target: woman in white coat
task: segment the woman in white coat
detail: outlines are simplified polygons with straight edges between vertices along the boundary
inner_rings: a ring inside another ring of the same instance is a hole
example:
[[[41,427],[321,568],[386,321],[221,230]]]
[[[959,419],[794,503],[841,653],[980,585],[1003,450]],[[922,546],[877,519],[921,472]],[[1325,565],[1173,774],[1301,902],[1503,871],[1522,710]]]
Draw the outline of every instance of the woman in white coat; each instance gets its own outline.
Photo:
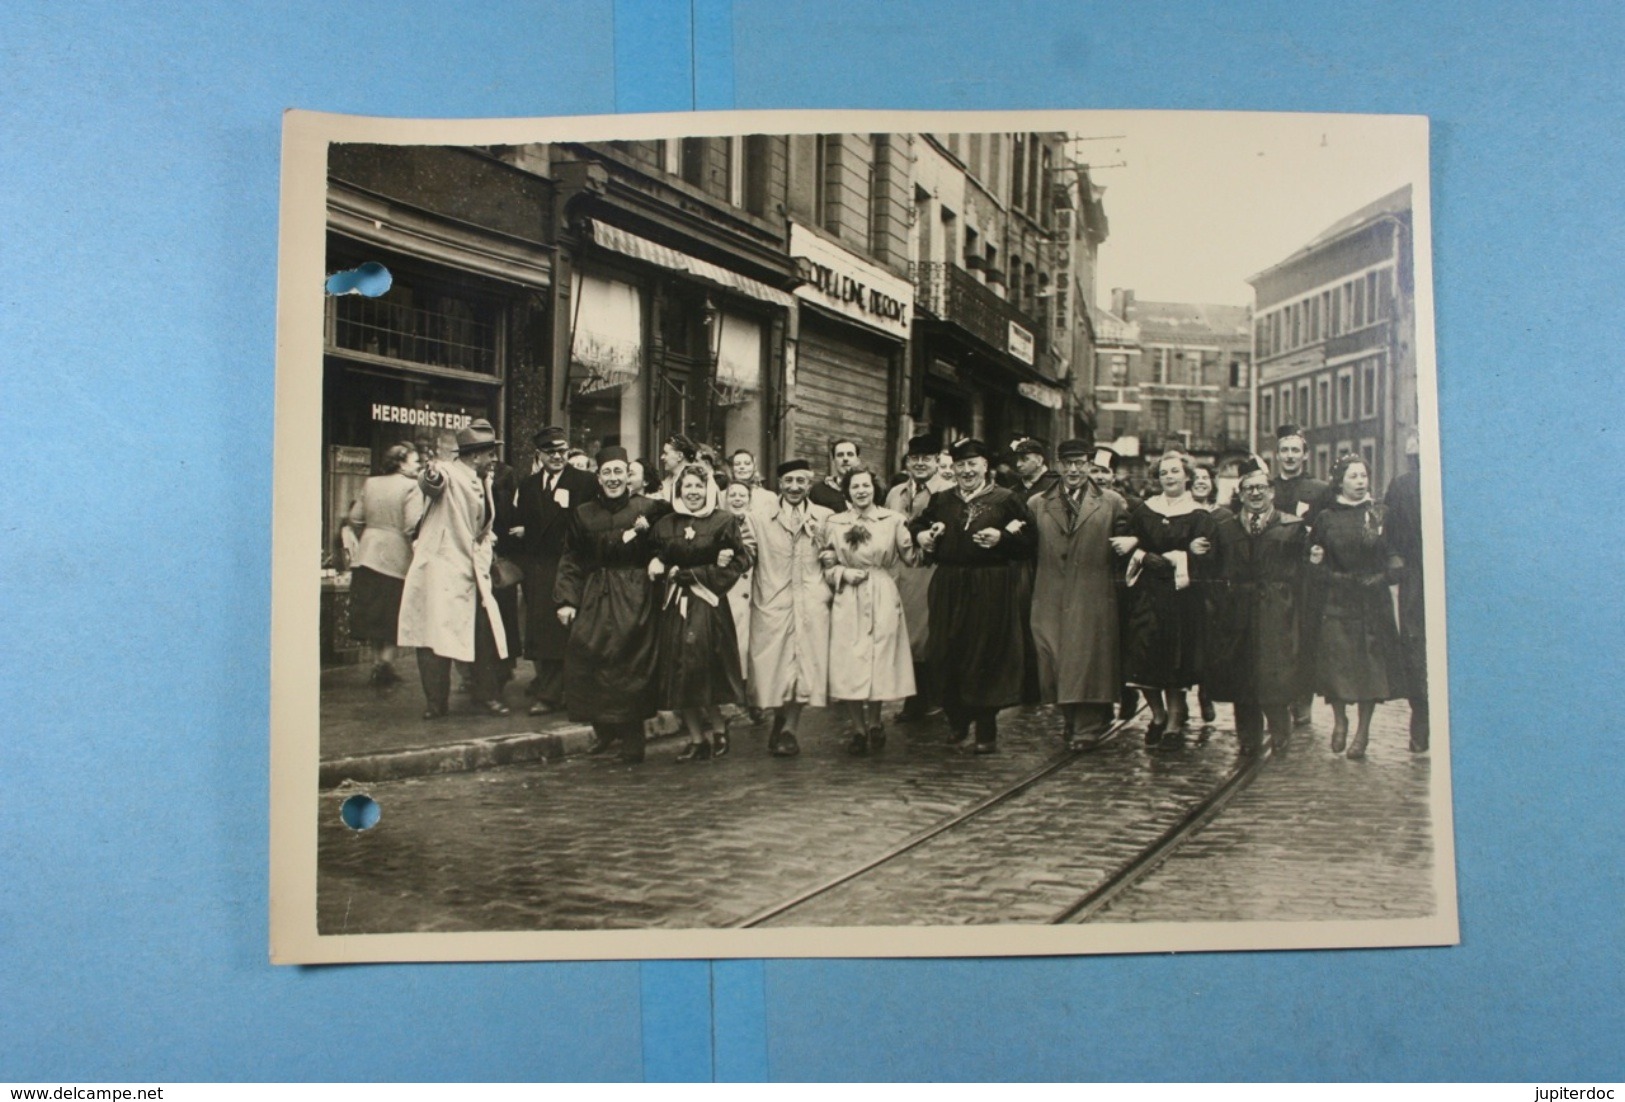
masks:
[[[834,594],[830,615],[829,698],[844,703],[851,731],[849,752],[859,757],[883,749],[886,735],[881,720],[881,703],[906,699],[916,690],[907,620],[895,578],[902,567],[917,560],[917,551],[902,514],[876,504],[877,482],[873,469],[860,465],[843,476],[843,489],[850,506],[827,521],[823,550],[826,580]]]

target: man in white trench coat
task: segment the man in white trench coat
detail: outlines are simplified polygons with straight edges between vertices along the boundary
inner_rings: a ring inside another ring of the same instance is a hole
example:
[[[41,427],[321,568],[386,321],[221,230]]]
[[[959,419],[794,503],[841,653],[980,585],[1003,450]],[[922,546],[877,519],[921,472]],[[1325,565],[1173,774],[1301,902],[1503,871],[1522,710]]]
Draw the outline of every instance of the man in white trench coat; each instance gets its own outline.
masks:
[[[472,693],[478,707],[493,715],[507,715],[509,710],[501,701],[501,663],[507,656],[504,625],[494,597],[491,579],[495,511],[487,475],[498,460],[500,443],[490,423],[479,419],[457,433],[458,455],[453,463],[426,465],[418,480],[427,503],[404,584],[399,623],[398,645],[417,647],[417,660],[426,701],[425,720],[446,715],[449,703],[451,665],[454,661],[473,664]]]
[[[809,704],[819,708],[826,705],[831,594],[818,556],[831,510],[808,501],[813,478],[809,462],[792,458],[777,467],[779,497],[772,508],[755,511],[751,517],[757,540],[757,558],[753,569],[748,684],[753,705],[776,710],[768,749],[774,756],[789,757],[800,752],[796,734],[802,709]]]

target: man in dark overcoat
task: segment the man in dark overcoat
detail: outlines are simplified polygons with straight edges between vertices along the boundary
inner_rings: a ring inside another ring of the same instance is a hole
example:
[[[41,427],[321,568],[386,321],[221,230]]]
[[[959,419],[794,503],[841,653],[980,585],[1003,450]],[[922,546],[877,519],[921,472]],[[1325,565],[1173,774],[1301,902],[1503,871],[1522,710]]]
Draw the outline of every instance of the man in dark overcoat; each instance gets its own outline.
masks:
[[[990,449],[975,438],[957,442],[952,449],[957,489],[932,496],[921,515],[908,525],[919,545],[938,566],[930,586],[928,657],[955,743],[963,743],[975,728],[975,752],[982,755],[997,752],[997,711],[1020,702],[1025,657],[1029,644],[1023,630],[1020,567],[1031,557],[1036,537],[1032,515],[1016,492],[994,485],[989,474]]]
[[[1241,512],[1220,522],[1214,534],[1214,575],[1210,578],[1205,686],[1214,700],[1233,702],[1241,753],[1250,755],[1260,751],[1266,722],[1276,751],[1284,750],[1292,728],[1291,706],[1303,679],[1308,654],[1302,650],[1303,580],[1307,558],[1307,526],[1297,517],[1275,508],[1273,486],[1267,470],[1257,458],[1243,462],[1239,490]]]
[[[1126,511],[1130,514],[1141,504],[1141,500],[1128,492],[1126,482],[1119,484],[1115,470],[1119,455],[1114,449],[1097,444],[1092,450],[1089,468],[1090,478],[1100,490],[1115,492],[1124,500]],[[1120,566],[1114,569],[1114,585],[1118,615],[1120,651],[1127,637],[1129,616],[1133,605],[1128,598],[1125,570]],[[1132,687],[1124,685],[1120,692],[1118,712],[1119,719],[1126,721],[1134,715],[1139,705],[1139,692]]]
[[[1396,559],[1393,572],[1398,581],[1398,610],[1401,647],[1405,667],[1407,696],[1410,706],[1410,750],[1420,753],[1429,750],[1430,736],[1427,673],[1425,606],[1423,580],[1422,515],[1418,439],[1413,431],[1406,439],[1405,450],[1407,469],[1392,480],[1384,500],[1387,510],[1387,527],[1390,547]]]
[[[1307,440],[1299,425],[1288,423],[1277,427],[1276,468],[1271,483],[1275,509],[1285,514],[1299,517],[1312,531],[1316,515],[1330,492],[1329,484],[1310,475],[1307,470],[1308,450]],[[1313,655],[1318,632],[1319,606],[1323,600],[1318,577],[1305,575],[1301,649],[1304,655]],[[1293,700],[1292,713],[1294,722],[1301,726],[1309,723],[1313,698],[1311,663],[1306,661],[1302,673],[1304,680]]]
[[[1105,734],[1121,692],[1121,631],[1115,574],[1120,572],[1120,554],[1129,551],[1128,506],[1114,490],[1100,488],[1091,478],[1090,448],[1085,440],[1065,440],[1056,450],[1061,469],[1058,483],[1028,499],[1037,527],[1037,553],[1032,602],[1031,629],[1042,702],[1059,705],[1064,715],[1064,735],[1070,748],[1078,749]]]
[[[554,590],[559,564],[564,554],[571,510],[596,496],[598,487],[594,476],[567,464],[568,440],[562,428],[551,426],[539,430],[532,439],[537,453],[531,474],[519,480],[509,508],[498,511],[507,524],[501,548],[522,566],[525,608],[524,654],[533,663],[534,675],[527,689],[531,715],[542,715],[563,708],[564,664],[570,629],[558,621]]]

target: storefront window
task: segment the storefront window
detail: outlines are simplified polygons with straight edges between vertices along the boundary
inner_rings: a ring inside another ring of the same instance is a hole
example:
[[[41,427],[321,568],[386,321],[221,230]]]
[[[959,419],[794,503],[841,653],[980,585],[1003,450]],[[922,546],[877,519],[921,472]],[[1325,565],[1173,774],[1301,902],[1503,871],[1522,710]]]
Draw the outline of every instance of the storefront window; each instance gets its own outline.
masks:
[[[634,284],[578,273],[574,276],[570,365],[568,377],[571,443],[590,452],[607,445],[620,445],[636,456],[642,453],[642,423],[646,397],[643,376],[643,318],[641,290]]]
[[[402,363],[493,376],[498,374],[496,310],[473,298],[445,293],[425,284],[408,283],[397,279],[387,294],[376,298],[352,295],[330,297],[330,345],[335,349]]]
[[[758,321],[724,312],[720,317],[721,330],[716,371],[714,399],[720,416],[712,423],[721,427],[723,455],[742,447],[760,455],[763,441],[763,327]]]

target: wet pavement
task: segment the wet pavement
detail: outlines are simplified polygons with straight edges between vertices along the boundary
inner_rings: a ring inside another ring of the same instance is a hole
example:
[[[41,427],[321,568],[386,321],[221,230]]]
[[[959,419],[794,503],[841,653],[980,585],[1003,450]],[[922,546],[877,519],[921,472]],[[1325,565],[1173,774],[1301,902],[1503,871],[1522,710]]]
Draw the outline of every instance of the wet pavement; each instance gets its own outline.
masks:
[[[598,757],[384,782],[364,786],[383,811],[377,827],[359,833],[343,826],[337,809],[357,785],[324,792],[319,802],[318,924],[323,933],[726,926],[859,864],[1033,772],[1060,752],[1058,715],[1035,708],[1003,713],[1000,755],[971,757],[949,748],[940,719],[892,732],[883,756],[852,759],[828,713],[808,713],[799,759],[772,759],[765,753],[766,727],[734,726],[734,752],[720,762],[678,765],[668,743],[637,767]],[[1321,742],[1326,716],[1283,762],[1271,762],[1217,821],[1098,917],[1098,921],[1273,917],[1359,917],[1431,912],[1426,763],[1404,750],[1403,704],[1384,708],[1368,762],[1333,760]],[[1135,729],[1071,763],[1017,798],[865,876],[773,920],[772,925],[938,924],[1048,921],[1220,784],[1236,763],[1223,705],[1218,730],[1205,742],[1194,733],[1176,750],[1148,752]]]

